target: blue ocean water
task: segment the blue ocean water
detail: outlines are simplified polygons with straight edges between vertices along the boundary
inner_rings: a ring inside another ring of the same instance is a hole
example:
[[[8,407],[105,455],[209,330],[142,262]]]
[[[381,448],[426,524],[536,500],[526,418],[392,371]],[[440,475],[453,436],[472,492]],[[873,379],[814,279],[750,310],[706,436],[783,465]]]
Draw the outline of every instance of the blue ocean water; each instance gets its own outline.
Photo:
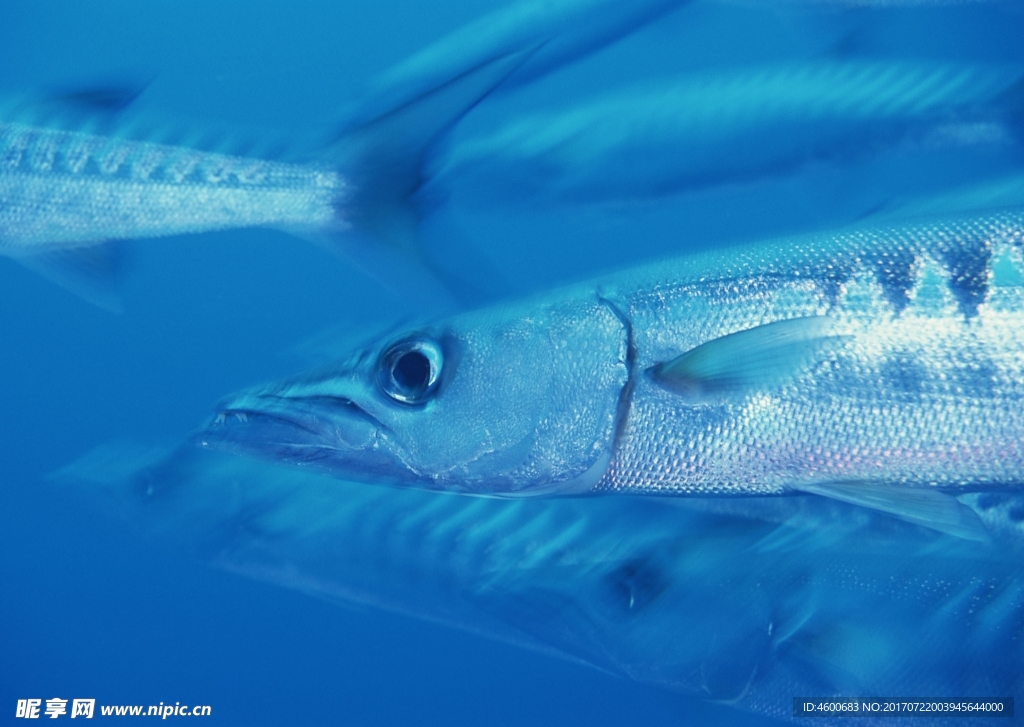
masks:
[[[207,417],[212,404],[227,392],[292,373],[304,363],[293,346],[340,322],[357,327],[403,314],[403,302],[337,257],[278,231],[250,230],[133,243],[120,316],[96,309],[8,260],[0,259],[0,505],[5,517],[0,534],[0,717],[10,719],[18,698],[85,697],[107,704],[209,703],[212,724],[761,724],[767,721],[613,677],[593,669],[402,616],[340,608],[297,593],[212,570],[141,539],[44,477],[102,442],[126,437],[151,442],[179,441]],[[140,78],[151,82],[143,97],[147,112],[202,124],[267,128],[301,140],[325,127],[371,78],[445,33],[503,4],[500,0],[456,0],[429,4],[398,0],[375,4],[220,0],[202,4],[165,1],[80,4],[59,0],[5,0],[0,31],[0,88],[29,89],[89,83],[95,79]],[[675,251],[772,232],[805,230],[857,216],[864,182],[895,168],[914,186],[910,160],[897,159],[827,183],[781,182],[753,207],[740,207],[732,191],[684,202],[657,200],[638,204],[441,210],[427,230],[440,257],[448,246],[486,238],[489,262],[505,276],[493,284],[520,293]],[[846,42],[945,61],[1011,61],[1020,34],[981,7],[907,8],[878,25],[867,13],[857,20],[779,13],[755,4],[704,4],[664,19],[582,64],[477,111],[464,125],[467,134],[511,113],[544,106],[572,91],[581,97],[636,80],[706,67],[828,54]]]
[[[2,405],[2,500],[0,682],[1,722],[13,721],[17,698],[83,697],[109,704],[191,703],[212,705],[211,724],[461,724],[618,723],[677,724],[686,714],[718,714],[714,708],[678,704],[675,697],[582,667],[400,616],[338,608],[298,594],[210,570],[146,543],[44,481],[42,476],[104,441],[129,435],[151,441],[173,441],[196,427],[223,393],[295,370],[288,348],[334,323],[385,318],[396,303],[345,263],[281,232],[246,231],[133,245],[122,316],[96,309],[7,260],[0,266]],[[228,2],[215,4],[8,2],[0,32],[0,78],[6,88],[21,89],[153,74],[148,100],[178,118],[307,130],[309,118],[328,123],[366,78],[497,3],[459,2],[446,5],[329,3]]]

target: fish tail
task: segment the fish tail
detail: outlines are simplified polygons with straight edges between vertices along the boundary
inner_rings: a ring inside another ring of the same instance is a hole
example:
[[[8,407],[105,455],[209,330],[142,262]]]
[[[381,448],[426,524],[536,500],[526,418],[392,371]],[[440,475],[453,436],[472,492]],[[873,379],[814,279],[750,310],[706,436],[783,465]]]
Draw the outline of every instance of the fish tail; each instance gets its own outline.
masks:
[[[443,275],[424,252],[419,235],[420,222],[428,211],[416,195],[424,179],[424,165],[434,144],[470,110],[485,97],[532,54],[532,49],[497,56],[460,73],[397,107],[366,120],[362,118],[344,128],[325,152],[326,157],[344,175],[347,184],[336,205],[339,231],[320,235],[329,247],[342,253],[367,273],[389,288],[409,296],[435,301],[452,293]]]

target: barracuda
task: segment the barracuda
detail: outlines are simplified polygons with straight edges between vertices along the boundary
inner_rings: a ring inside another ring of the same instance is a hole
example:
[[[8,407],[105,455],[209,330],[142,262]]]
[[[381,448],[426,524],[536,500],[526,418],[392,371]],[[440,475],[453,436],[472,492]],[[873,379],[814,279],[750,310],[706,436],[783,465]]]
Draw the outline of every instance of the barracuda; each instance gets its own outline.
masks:
[[[116,262],[112,241],[251,227],[274,227],[330,244],[395,291],[425,288],[420,298],[446,296],[416,240],[416,226],[423,211],[412,197],[422,182],[422,165],[433,143],[478,101],[498,86],[519,87],[601,49],[684,4],[687,0],[646,0],[625,5],[607,0],[568,0],[553,3],[522,0],[480,19],[434,43],[376,79],[359,102],[348,109],[333,142],[323,149],[316,163],[306,165],[247,158],[132,139],[22,123],[21,114],[59,117],[62,105],[70,100],[76,118],[84,106],[112,112],[134,97],[106,88],[37,99],[40,110],[21,100],[0,107],[0,255],[11,257],[101,306],[113,304],[109,289]]]
[[[349,479],[488,495],[586,494],[760,495],[808,492],[846,500],[961,533],[973,528],[947,493],[1024,485],[1024,212],[1009,211],[982,217],[847,232],[737,248],[661,263],[550,293],[518,304],[474,312],[385,338],[328,369],[253,389],[224,401],[212,423],[197,436],[200,443],[304,466]]]
[[[270,226],[315,230],[346,225],[337,212],[343,206],[348,187],[341,175],[330,169],[251,159],[160,144],[0,122],[0,253],[17,258],[41,254],[49,250],[92,245],[114,239],[154,237],[241,227]]]
[[[112,136],[34,125],[18,119],[0,121],[0,255],[11,257],[100,305],[108,304],[116,255],[110,242],[248,227],[274,227],[329,243],[371,269],[378,259],[392,278],[399,274],[401,258],[414,258],[412,236],[401,236],[414,227],[415,217],[409,198],[418,185],[420,161],[431,144],[523,60],[514,54],[496,57],[442,81],[410,103],[364,119],[322,150],[320,162],[297,164],[204,151],[131,138],[130,132],[117,128]],[[388,244],[374,246],[373,254],[363,254],[367,235]]]

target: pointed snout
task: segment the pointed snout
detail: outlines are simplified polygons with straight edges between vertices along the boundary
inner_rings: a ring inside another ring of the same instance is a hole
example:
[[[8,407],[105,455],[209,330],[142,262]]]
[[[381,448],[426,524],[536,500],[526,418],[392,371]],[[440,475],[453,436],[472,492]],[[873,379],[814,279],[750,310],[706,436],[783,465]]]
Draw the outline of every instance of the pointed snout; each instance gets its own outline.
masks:
[[[215,409],[215,414],[193,438],[200,446],[300,464],[329,459],[357,460],[360,454],[372,448],[383,426],[349,397],[300,387],[278,385],[262,387],[237,394],[221,401]]]

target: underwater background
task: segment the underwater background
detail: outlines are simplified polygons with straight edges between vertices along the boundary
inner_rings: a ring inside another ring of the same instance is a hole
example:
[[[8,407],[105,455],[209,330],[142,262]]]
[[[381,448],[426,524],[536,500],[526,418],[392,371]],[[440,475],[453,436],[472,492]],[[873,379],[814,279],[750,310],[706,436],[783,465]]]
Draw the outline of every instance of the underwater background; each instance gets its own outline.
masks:
[[[134,245],[120,316],[96,309],[9,261],[0,261],[0,328],[2,501],[0,635],[0,721],[13,723],[17,698],[96,697],[99,703],[187,703],[212,705],[211,724],[514,724],[566,722],[676,724],[681,713],[672,695],[575,665],[402,616],[340,608],[290,591],[228,575],[160,550],[43,481],[43,476],[101,442],[129,435],[148,441],[174,440],[194,428],[223,393],[296,369],[288,348],[330,325],[383,318],[396,303],[342,260],[275,231],[243,231]],[[6,88],[19,89],[152,73],[151,103],[179,118],[307,130],[313,118],[327,125],[363,81],[458,25],[499,4],[458,1],[449,5],[402,2],[389,5],[353,3],[5,2],[0,30],[0,78]],[[701,714],[719,711],[697,704]]]
[[[0,721],[11,721],[18,698],[94,698],[104,704],[209,703],[212,724],[767,724],[775,722],[605,675],[597,670],[407,617],[332,605],[286,590],[210,569],[138,537],[44,476],[108,440],[178,441],[200,424],[223,394],[290,374],[308,363],[301,344],[327,329],[369,330],[406,312],[404,302],[339,258],[280,231],[246,230],[132,244],[122,294],[123,314],[97,309],[4,258],[0,263]],[[110,78],[145,80],[144,112],[197,127],[267,130],[307,148],[376,75],[453,29],[504,4],[501,0],[341,2],[239,2],[4,0],[0,5],[0,91],[72,86]],[[460,205],[457,194],[428,219],[425,236],[438,258],[461,259],[458,250],[484,251],[457,273],[479,289],[511,296],[688,249],[849,222],[877,206],[880,179],[905,190],[934,183],[946,173],[982,175],[1006,162],[999,155],[964,166],[960,160],[896,156],[849,170],[766,183],[747,197],[738,192],[660,198],[635,204],[563,205],[533,201],[507,205]],[[453,140],[508,116],[640,81],[718,65],[826,57],[852,45],[894,56],[980,62],[1021,60],[1019,29],[985,4],[885,8],[885,23],[874,20],[874,7],[842,14],[809,13],[792,3],[694,3],[538,83],[486,102],[459,125]]]

